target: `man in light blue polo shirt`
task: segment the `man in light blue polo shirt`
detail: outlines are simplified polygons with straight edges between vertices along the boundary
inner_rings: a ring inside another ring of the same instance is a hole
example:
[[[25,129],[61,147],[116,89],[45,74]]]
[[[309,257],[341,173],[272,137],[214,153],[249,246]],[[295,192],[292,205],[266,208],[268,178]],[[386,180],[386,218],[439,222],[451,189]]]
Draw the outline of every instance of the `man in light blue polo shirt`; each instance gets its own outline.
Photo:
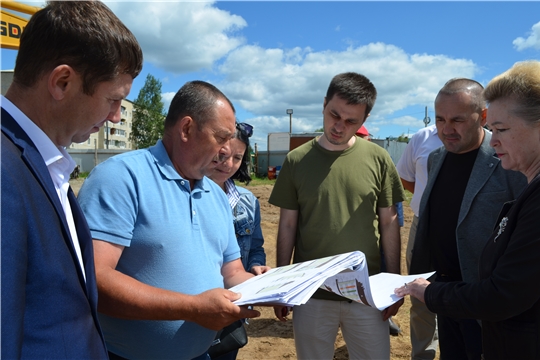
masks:
[[[165,123],[164,137],[153,147],[116,156],[97,166],[88,178],[80,192],[79,199],[87,218],[94,242],[100,318],[109,352],[111,358],[191,359],[199,357],[204,358],[218,330],[238,319],[258,317],[260,312],[238,307],[232,303],[239,295],[224,289],[242,282],[253,275],[245,272],[241,262],[228,201],[222,190],[204,175],[213,164],[212,158],[228,151],[228,142],[235,132],[234,106],[216,87],[201,81],[194,81],[183,86],[172,101]]]

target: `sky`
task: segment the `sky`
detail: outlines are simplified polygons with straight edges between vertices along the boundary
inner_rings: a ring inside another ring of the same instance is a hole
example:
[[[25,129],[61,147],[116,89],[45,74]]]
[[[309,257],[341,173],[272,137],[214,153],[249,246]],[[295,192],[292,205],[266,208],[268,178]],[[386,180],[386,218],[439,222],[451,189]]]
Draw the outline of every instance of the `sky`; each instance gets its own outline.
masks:
[[[204,80],[216,85],[232,102],[236,108],[238,121],[253,125],[252,147],[256,142],[259,151],[267,150],[268,133],[289,132],[290,119],[286,109],[292,109],[292,133],[312,132],[322,127],[322,110],[325,93],[333,76],[343,72],[353,71],[367,76],[377,88],[377,101],[365,125],[376,139],[412,134],[424,126],[426,106],[431,125],[435,121],[433,102],[438,91],[447,80],[456,77],[472,78],[485,85],[495,76],[509,69],[515,62],[532,59],[540,60],[540,1],[517,2],[459,1],[455,2],[361,1],[326,2],[320,1],[224,1],[210,2],[104,1],[136,36],[142,47],[145,60],[142,73],[135,79],[128,99],[134,101],[143,85],[147,75],[151,74],[162,82],[162,96],[167,110],[174,94],[188,80]],[[17,51],[1,49],[1,66],[2,70],[13,69]],[[25,2],[37,6],[42,6],[43,2]]]

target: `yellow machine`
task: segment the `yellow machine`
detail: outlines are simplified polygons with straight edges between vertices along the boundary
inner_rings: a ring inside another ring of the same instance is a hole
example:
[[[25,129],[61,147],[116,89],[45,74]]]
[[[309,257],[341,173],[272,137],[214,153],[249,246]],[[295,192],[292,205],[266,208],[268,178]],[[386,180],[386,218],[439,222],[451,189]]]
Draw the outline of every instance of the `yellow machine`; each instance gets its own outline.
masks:
[[[7,9],[31,15],[37,12],[40,8],[8,0],[2,0],[0,3],[1,8],[0,27],[0,44],[2,48],[5,48],[17,50],[19,47],[19,39],[28,21],[27,19],[4,10]]]

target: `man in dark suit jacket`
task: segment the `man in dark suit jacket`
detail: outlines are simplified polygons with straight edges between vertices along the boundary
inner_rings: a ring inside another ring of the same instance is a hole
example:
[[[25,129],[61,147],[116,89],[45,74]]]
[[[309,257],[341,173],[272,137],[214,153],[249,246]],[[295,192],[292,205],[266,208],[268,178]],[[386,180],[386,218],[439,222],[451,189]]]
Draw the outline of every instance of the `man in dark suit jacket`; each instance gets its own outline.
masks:
[[[75,164],[65,150],[73,141],[82,142],[107,121],[118,122],[120,118],[120,101],[128,95],[133,79],[140,72],[142,65],[142,52],[134,36],[106,6],[99,2],[54,2],[37,12],[30,20],[22,35],[12,84],[1,101],[1,315],[1,355],[2,359],[31,358],[72,359],[76,358],[107,359],[107,352],[97,317],[97,293],[91,236],[86,221],[67,182]]]
[[[499,210],[505,202],[515,199],[526,185],[526,178],[520,173],[504,170],[490,145],[491,133],[483,129],[485,122],[486,107],[482,95],[483,87],[473,79],[452,79],[441,89],[435,101],[436,123],[438,135],[445,146],[433,151],[428,157],[428,181],[420,203],[419,221],[412,254],[410,273],[415,274],[436,270],[436,282],[462,281],[471,282],[479,280],[478,265],[481,252],[494,228]],[[470,319],[456,319],[438,315],[438,330],[441,358],[480,359],[482,354],[481,329],[477,321]],[[413,306],[426,307],[420,301],[411,298]]]

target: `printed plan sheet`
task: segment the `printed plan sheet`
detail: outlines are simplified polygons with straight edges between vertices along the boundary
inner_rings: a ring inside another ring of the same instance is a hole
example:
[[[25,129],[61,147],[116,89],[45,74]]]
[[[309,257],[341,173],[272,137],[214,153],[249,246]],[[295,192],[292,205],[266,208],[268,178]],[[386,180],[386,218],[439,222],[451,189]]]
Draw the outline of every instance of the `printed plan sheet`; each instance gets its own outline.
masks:
[[[234,292],[241,293],[242,297],[233,303],[240,305],[283,305],[292,306],[305,304],[319,287],[365,305],[374,307],[383,310],[401,299],[394,295],[394,289],[419,277],[428,278],[435,273],[404,276],[386,273],[382,273],[369,277],[364,254],[358,251],[348,253],[342,254],[276,268],[272,269],[266,273],[252,278],[230,289]]]

